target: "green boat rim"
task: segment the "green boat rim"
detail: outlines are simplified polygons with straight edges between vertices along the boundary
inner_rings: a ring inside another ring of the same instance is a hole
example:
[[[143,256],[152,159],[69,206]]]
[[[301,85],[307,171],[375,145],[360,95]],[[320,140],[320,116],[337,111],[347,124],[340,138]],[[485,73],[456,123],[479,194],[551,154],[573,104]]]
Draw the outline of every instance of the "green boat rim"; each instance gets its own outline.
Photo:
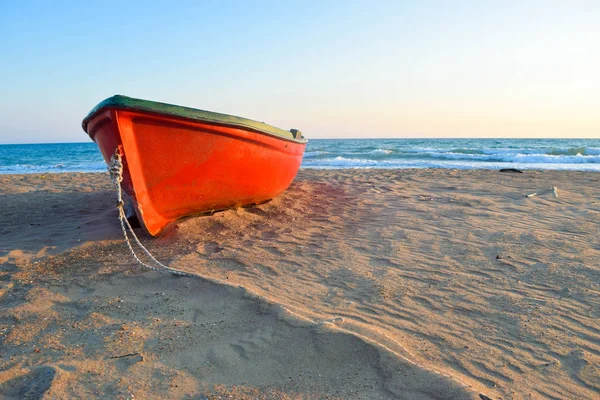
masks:
[[[86,133],[88,123],[94,116],[97,113],[104,109],[112,108],[117,109],[142,111],[151,113],[176,117],[213,124],[244,128],[299,143],[306,143],[307,139],[302,136],[301,132],[295,129],[288,131],[260,122],[240,117],[197,109],[165,103],[133,98],[121,95],[115,95],[104,100],[94,107],[82,121],[82,128]]]

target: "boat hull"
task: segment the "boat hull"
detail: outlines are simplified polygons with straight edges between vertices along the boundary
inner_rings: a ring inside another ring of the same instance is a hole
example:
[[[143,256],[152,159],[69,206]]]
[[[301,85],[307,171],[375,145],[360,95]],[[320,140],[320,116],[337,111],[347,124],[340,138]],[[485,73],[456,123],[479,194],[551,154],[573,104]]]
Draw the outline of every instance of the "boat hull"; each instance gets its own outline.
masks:
[[[302,160],[305,144],[240,127],[227,126],[150,113],[140,110],[129,110],[105,108],[95,114],[87,121],[86,130],[92,140],[96,142],[107,164],[117,149],[122,153],[124,168],[122,189],[131,196],[139,220],[151,235],[158,236],[168,224],[184,216],[261,203],[271,199],[287,189],[296,175]]]

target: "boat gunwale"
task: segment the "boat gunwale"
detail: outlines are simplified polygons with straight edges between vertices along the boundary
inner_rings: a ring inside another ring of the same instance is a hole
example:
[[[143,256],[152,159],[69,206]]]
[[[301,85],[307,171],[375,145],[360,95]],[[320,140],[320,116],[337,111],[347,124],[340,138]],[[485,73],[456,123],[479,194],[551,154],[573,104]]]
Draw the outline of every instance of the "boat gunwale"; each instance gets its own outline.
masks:
[[[309,141],[303,137],[299,139],[293,137],[293,133],[264,123],[236,116],[171,104],[133,98],[121,95],[115,95],[104,100],[95,106],[82,121],[82,128],[89,136],[88,127],[88,123],[101,111],[109,109],[135,111],[185,120],[205,123],[213,125],[240,128],[263,134],[299,144],[305,144]]]

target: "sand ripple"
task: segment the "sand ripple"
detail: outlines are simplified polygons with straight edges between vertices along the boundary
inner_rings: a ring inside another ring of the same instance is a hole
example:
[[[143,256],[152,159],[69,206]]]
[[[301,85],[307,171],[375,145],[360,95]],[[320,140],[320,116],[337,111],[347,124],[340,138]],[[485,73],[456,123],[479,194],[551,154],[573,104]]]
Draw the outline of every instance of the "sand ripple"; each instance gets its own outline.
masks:
[[[22,249],[31,254],[62,250],[59,240],[96,240],[98,235],[118,235],[117,221],[105,202],[111,196],[100,175],[86,175],[84,187],[98,188],[73,194],[86,199],[86,205],[68,204],[72,217],[37,213],[35,222],[49,227],[33,233],[17,224],[14,216],[2,215],[9,223],[0,234],[6,244],[3,269],[8,284],[3,287],[2,307],[10,312],[0,322],[21,330],[3,341],[20,349],[32,340],[25,331],[37,324],[34,338],[53,330],[40,318],[27,322],[28,311],[60,323],[83,320],[100,333],[85,340],[97,353],[109,349],[135,352],[141,347],[154,357],[149,365],[129,360],[98,361],[96,368],[110,371],[135,370],[146,383],[161,365],[163,375],[187,390],[198,390],[198,382],[223,383],[222,391],[252,398],[256,393],[305,397],[329,394],[345,398],[401,398],[408,389],[417,398],[458,398],[473,394],[460,389],[462,382],[494,398],[595,398],[600,396],[600,192],[599,177],[594,173],[550,171],[507,174],[491,171],[417,170],[303,171],[285,194],[267,204],[181,220],[158,239],[143,239],[158,258],[181,268],[242,289],[198,281],[193,294],[176,279],[141,273],[130,261],[124,244],[96,242],[76,250],[69,259],[64,254],[44,259],[44,270],[58,269],[57,276],[71,283],[74,268],[85,267],[78,290],[54,286],[46,293],[23,288],[22,279],[31,279]],[[66,196],[60,192],[77,184],[79,177],[68,177],[45,185],[32,176],[17,185],[3,200],[21,218],[28,218],[18,208],[31,201],[40,207],[62,204]],[[3,353],[3,368],[11,373],[42,364],[54,369],[56,377],[80,380],[78,373],[62,369],[56,362],[6,360]],[[114,342],[106,341],[117,324],[139,323],[139,336]],[[206,348],[192,349],[205,338],[198,321],[216,324]],[[135,306],[126,315],[106,305],[113,296]],[[167,337],[182,336],[184,345],[161,340],[155,332],[167,332]],[[152,292],[166,292],[173,303],[157,301]],[[219,317],[216,311],[230,303],[231,318]],[[52,299],[49,307],[34,306],[36,297]],[[195,368],[205,362],[216,367],[214,374]],[[59,339],[54,345],[73,349],[73,341]],[[32,297],[14,300],[12,293],[28,293]],[[158,388],[136,386],[144,394]],[[128,284],[107,283],[114,276]],[[70,231],[74,224],[81,227],[75,237]],[[560,198],[548,191],[557,185]],[[293,377],[293,384],[284,384],[286,375]],[[43,249],[49,240],[56,249]],[[152,323],[154,308],[160,321]],[[27,192],[35,183],[37,194]]]

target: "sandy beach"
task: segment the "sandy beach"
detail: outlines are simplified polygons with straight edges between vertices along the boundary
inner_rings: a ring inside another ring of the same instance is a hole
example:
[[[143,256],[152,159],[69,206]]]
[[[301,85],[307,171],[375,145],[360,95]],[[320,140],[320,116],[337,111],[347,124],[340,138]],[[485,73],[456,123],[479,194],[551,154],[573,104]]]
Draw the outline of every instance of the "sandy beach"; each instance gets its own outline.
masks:
[[[600,397],[600,174],[571,171],[527,171],[521,174],[484,170],[301,170],[288,192],[263,205],[181,219],[156,240],[138,231],[142,241],[159,260],[198,277],[177,277],[148,270],[136,264],[124,242],[114,206],[116,197],[107,174],[0,175],[0,398],[56,398],[415,399],[591,399]]]

